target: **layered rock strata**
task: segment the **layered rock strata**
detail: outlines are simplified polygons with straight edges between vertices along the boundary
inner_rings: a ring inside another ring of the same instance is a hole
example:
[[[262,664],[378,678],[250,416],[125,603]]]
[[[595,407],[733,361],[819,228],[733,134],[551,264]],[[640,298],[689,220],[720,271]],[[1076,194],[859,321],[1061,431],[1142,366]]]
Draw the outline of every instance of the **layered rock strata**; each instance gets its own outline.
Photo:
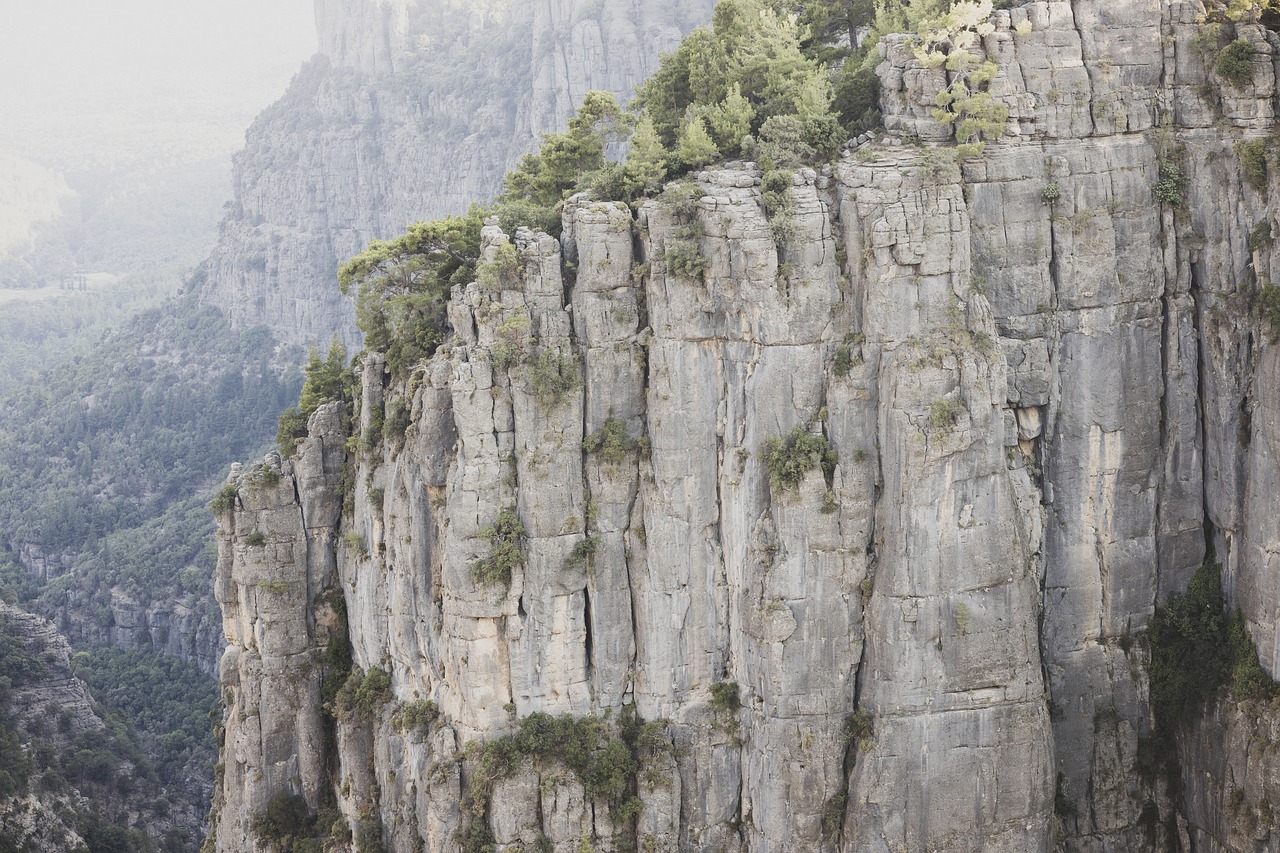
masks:
[[[1272,129],[1277,37],[1254,24],[1235,26],[1255,52],[1252,83],[1221,81],[1203,47],[1200,4],[1183,0],[1037,0],[994,15],[982,46],[1000,67],[991,89],[1012,111],[1003,138],[958,163],[931,108],[948,72],[924,66],[900,39],[882,44],[887,136],[821,173],[797,172],[792,237],[780,246],[761,206],[756,167],[737,163],[697,173],[697,211],[652,201],[638,209],[578,198],[566,206],[564,238],[485,229],[486,261],[512,237],[522,262],[493,289],[456,288],[448,310],[455,339],[406,377],[387,377],[377,354],[366,359],[347,479],[350,508],[307,521],[338,474],[311,475],[344,436],[326,413],[265,504],[246,503],[222,523],[220,582],[231,643],[223,679],[233,691],[219,849],[258,849],[243,827],[274,793],[299,792],[316,808],[329,790],[353,827],[380,834],[390,850],[447,849],[490,834],[497,849],[605,850],[1088,851],[1273,849],[1279,841],[1267,806],[1278,778],[1271,710],[1223,706],[1181,738],[1184,794],[1138,772],[1140,742],[1153,730],[1141,629],[1208,556],[1221,561],[1231,606],[1242,608],[1266,669],[1276,673],[1276,374],[1271,330],[1252,307],[1262,282],[1279,274],[1270,246],[1269,183],[1246,182],[1239,145]],[[342,593],[357,673],[386,671],[391,685],[368,717],[337,719],[327,776],[273,746],[315,741],[315,707],[283,701],[267,749],[244,660],[283,674],[292,658],[314,662],[328,642],[325,588]],[[637,757],[634,809],[589,796],[586,780],[536,749],[518,753],[495,779],[485,751],[541,712],[614,722],[630,709],[662,731]],[[270,650],[272,616],[245,621],[264,577],[285,571],[290,640]],[[507,509],[522,532],[509,583],[481,581]],[[263,527],[292,541],[287,558],[250,556],[240,536]],[[412,415],[403,439],[375,428],[400,405]],[[431,700],[432,724],[405,728],[404,711]],[[702,265],[682,263],[692,238]]]

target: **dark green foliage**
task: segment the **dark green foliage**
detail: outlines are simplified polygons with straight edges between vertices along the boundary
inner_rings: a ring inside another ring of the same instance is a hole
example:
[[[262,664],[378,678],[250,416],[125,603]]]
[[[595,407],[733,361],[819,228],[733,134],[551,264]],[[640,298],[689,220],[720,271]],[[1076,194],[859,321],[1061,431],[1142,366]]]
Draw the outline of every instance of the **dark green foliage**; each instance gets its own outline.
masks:
[[[213,561],[206,548],[213,525],[208,513],[209,493],[230,459],[251,456],[271,437],[278,413],[297,393],[297,379],[282,379],[270,369],[276,344],[262,328],[234,332],[215,310],[182,300],[148,313],[105,338],[90,357],[63,365],[6,402],[6,424],[23,426],[0,431],[0,525],[7,541],[37,545],[48,554],[71,553],[74,563],[64,583],[74,585],[82,599],[109,607],[109,587],[120,584],[144,605],[158,598],[180,598],[187,588],[208,597]],[[49,593],[50,607],[65,600],[66,587]],[[198,578],[183,577],[189,567]]]
[[[403,704],[392,718],[392,723],[399,731],[424,733],[429,731],[440,718],[441,714],[435,703],[429,700],[417,700]]]
[[[265,535],[260,531],[253,531],[246,536],[245,540],[245,544],[251,547],[260,547],[265,545],[266,543]]]
[[[1233,699],[1241,702],[1270,700],[1277,695],[1277,685],[1259,663],[1256,647],[1248,633],[1246,622],[1242,614],[1237,610],[1228,622],[1227,637],[1231,664],[1230,689]]]
[[[1226,618],[1223,613],[1220,567],[1206,563],[1193,577],[1185,594],[1172,597],[1165,606],[1159,609],[1147,628],[1147,638],[1151,653],[1150,674],[1152,707],[1158,727],[1170,732],[1191,719],[1198,711],[1225,683],[1230,671],[1230,649],[1226,640]]]
[[[210,509],[216,514],[221,514],[229,511],[234,508],[238,495],[238,487],[232,483],[227,483],[216,493],[213,499],[210,503]]]
[[[612,417],[607,419],[600,430],[584,438],[583,449],[587,454],[597,454],[607,463],[615,466],[621,464],[629,453],[638,448],[638,442],[628,435],[624,421]]]
[[[1247,183],[1257,191],[1265,193],[1268,181],[1268,155],[1266,142],[1260,139],[1238,142],[1235,147],[1236,152],[1240,159],[1243,175]]]
[[[1243,88],[1251,83],[1253,78],[1253,64],[1252,60],[1254,53],[1252,45],[1244,39],[1236,39],[1223,49],[1215,65],[1218,74],[1235,88]]]
[[[321,695],[323,707],[331,713],[335,714],[337,696],[344,686],[353,667],[353,661],[348,636],[348,627],[346,603],[341,591],[332,589],[319,596],[318,603],[332,610],[336,618],[336,626],[332,629],[326,643],[324,659],[324,675],[321,686]]]
[[[1280,286],[1268,281],[1263,281],[1259,293],[1256,304],[1256,309],[1268,332],[1269,341],[1273,344],[1280,343]]]
[[[491,548],[489,556],[474,561],[472,568],[472,577],[479,584],[510,585],[513,571],[524,564],[524,552],[525,530],[514,507],[501,510],[495,523],[481,530],[477,536],[490,542]]]
[[[282,456],[289,457],[294,454],[297,441],[307,436],[307,420],[322,404],[332,400],[349,401],[355,384],[354,374],[346,367],[346,349],[335,338],[326,356],[322,358],[316,348],[311,349],[304,372],[305,378],[298,406],[287,409],[278,420],[277,443]]]
[[[1248,247],[1251,252],[1258,251],[1264,248],[1270,247],[1274,241],[1272,234],[1272,224],[1270,218],[1264,218],[1257,223],[1251,232],[1248,241]]]
[[[613,95],[606,92],[594,91],[588,93],[565,133],[545,135],[539,152],[525,156],[516,170],[508,174],[504,180],[505,192],[500,201],[523,201],[548,209],[553,209],[575,190],[581,187],[584,179],[603,168],[605,147],[611,141],[625,138],[628,130],[627,123]],[[559,234],[557,228],[550,233]]]
[[[431,356],[448,331],[445,307],[452,285],[473,281],[480,252],[480,233],[485,212],[474,206],[467,214],[411,225],[405,235],[390,241],[375,240],[361,253],[339,268],[339,283],[344,293],[356,289],[357,318],[368,348],[384,353],[392,375],[404,376],[420,361]]]
[[[880,82],[873,69],[863,68],[844,72],[835,84],[833,107],[840,121],[851,137],[878,128],[883,120],[879,106]]]
[[[841,378],[847,377],[851,370],[853,362],[851,346],[843,345],[837,348],[833,361],[833,371],[834,375]]]
[[[565,561],[564,568],[572,570],[585,567],[591,563],[593,559],[599,544],[598,538],[594,536],[586,536],[576,544]]]
[[[286,851],[291,849],[293,840],[309,834],[314,822],[305,800],[302,796],[285,792],[281,792],[272,799],[263,813],[252,819],[251,827],[256,837],[261,841],[274,844]]]
[[[685,38],[675,52],[664,57],[658,71],[639,88],[640,101],[653,121],[657,133],[669,147],[674,147],[682,127],[688,125],[692,116],[716,124],[717,113],[737,112],[729,99],[734,91],[751,106],[748,130],[753,133],[771,116],[797,115],[803,120],[827,115],[831,101],[830,83],[820,66],[801,49],[801,28],[759,0],[721,0],[716,7],[711,28],[701,28]],[[715,141],[724,157],[737,156],[742,139],[725,135]],[[724,122],[726,129],[735,123]]]
[[[728,714],[737,714],[741,704],[739,686],[737,682],[729,681],[721,681],[711,685],[710,689],[713,707],[717,713]]]
[[[781,489],[796,489],[806,474],[826,461],[829,446],[825,437],[811,434],[802,427],[795,427],[786,438],[772,437],[766,441],[761,451],[764,463],[769,472],[771,486]]]
[[[388,408],[383,427],[383,439],[389,443],[396,444],[402,441],[406,431],[411,422],[411,412],[409,406],[400,400],[394,400]]]
[[[89,685],[96,700],[109,709],[120,712],[136,730],[144,751],[153,757],[160,778],[168,782],[180,782],[192,774],[206,771],[217,758],[217,746],[209,724],[210,714],[220,706],[217,688],[194,664],[145,650],[123,651],[112,647],[78,653],[75,657],[75,674]]]
[[[846,717],[842,731],[843,738],[847,746],[860,746],[865,744],[874,736],[874,720],[868,712],[862,709],[858,709]]]
[[[375,818],[360,821],[355,834],[355,853],[385,853],[381,821]]]
[[[364,675],[355,670],[350,674],[333,702],[334,715],[339,719],[346,721],[370,721],[380,708],[392,700],[391,681],[389,674],[384,670],[376,666],[370,668]]]

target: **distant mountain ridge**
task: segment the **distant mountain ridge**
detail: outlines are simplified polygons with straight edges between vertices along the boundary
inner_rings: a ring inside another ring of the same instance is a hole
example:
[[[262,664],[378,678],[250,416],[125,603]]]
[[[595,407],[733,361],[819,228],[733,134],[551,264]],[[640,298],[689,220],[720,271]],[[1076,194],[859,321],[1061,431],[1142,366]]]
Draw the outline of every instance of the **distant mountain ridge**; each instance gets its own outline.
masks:
[[[350,302],[336,290],[336,265],[362,250],[370,239],[393,237],[413,222],[464,211],[473,200],[490,198],[500,190],[502,177],[547,132],[561,129],[588,90],[608,89],[625,101],[683,35],[710,17],[712,0],[654,3],[614,0],[582,5],[562,0],[530,4],[501,0],[465,4],[449,0],[319,0],[316,7],[320,54],[297,75],[286,95],[255,121],[235,165],[235,197],[208,265],[202,300],[223,310],[237,327],[264,323],[284,342],[304,345],[338,336],[350,349],[360,342]]]

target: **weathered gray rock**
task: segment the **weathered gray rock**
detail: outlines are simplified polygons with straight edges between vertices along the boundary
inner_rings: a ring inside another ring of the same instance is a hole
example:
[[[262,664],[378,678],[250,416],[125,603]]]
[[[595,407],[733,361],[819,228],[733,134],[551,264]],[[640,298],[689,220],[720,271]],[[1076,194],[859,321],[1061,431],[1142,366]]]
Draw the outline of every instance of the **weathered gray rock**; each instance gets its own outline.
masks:
[[[493,288],[455,287],[448,310],[455,337],[406,377],[389,377],[376,353],[365,361],[357,436],[377,422],[378,406],[406,405],[413,421],[402,439],[376,441],[352,461],[349,512],[325,516],[340,538],[315,537],[307,574],[341,579],[356,666],[388,670],[395,699],[367,721],[338,723],[336,797],[351,822],[374,820],[391,850],[453,849],[455,833],[485,825],[502,851],[549,841],[555,851],[617,849],[626,834],[644,851],[1156,851],[1177,835],[1211,851],[1272,850],[1279,841],[1267,808],[1280,778],[1273,708],[1223,706],[1180,741],[1187,795],[1181,802],[1137,770],[1139,745],[1153,726],[1141,633],[1160,603],[1213,554],[1271,673],[1280,658],[1280,531],[1273,505],[1280,478],[1280,373],[1268,322],[1250,311],[1261,281],[1280,278],[1280,257],[1252,234],[1272,195],[1244,181],[1235,144],[1272,128],[1274,38],[1247,21],[1236,30],[1259,54],[1253,83],[1230,87],[1194,45],[1202,6],[1188,0],[1034,0],[995,14],[982,44],[1000,68],[991,91],[1011,108],[1003,137],[958,163],[931,108],[946,71],[924,68],[900,38],[881,45],[888,145],[862,144],[833,170],[795,175],[793,237],[780,247],[761,205],[754,164],[725,164],[693,175],[703,193],[692,222],[658,200],[636,210],[579,196],[566,203],[564,238],[484,228],[485,259],[511,239],[521,262]],[[479,743],[496,743],[534,712],[616,720],[627,706],[660,725],[633,784],[641,801],[634,828],[568,768],[535,753],[520,755],[488,790]],[[523,558],[507,583],[484,583],[474,570],[493,550],[491,525],[510,508],[524,529]],[[799,435],[832,453],[791,483],[769,475],[770,440]],[[425,731],[402,732],[395,714],[428,698],[442,716]],[[607,426],[617,442],[611,455],[585,450]],[[252,555],[230,547],[229,576],[250,570]],[[320,497],[300,481],[292,512]],[[705,266],[668,263],[694,248]],[[242,809],[264,803],[247,787]],[[938,145],[900,144],[907,133]]]

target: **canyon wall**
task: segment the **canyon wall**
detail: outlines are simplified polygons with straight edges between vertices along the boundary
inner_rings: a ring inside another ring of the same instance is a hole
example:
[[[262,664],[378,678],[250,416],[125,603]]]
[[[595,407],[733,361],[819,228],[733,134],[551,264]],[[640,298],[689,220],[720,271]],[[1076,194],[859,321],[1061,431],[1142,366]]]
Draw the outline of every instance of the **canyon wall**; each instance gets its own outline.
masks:
[[[389,376],[378,353],[367,355],[350,425],[338,403],[319,410],[295,459],[234,472],[239,504],[220,517],[217,589],[227,627],[225,772],[214,828],[217,850],[265,850],[252,819],[281,794],[336,807],[357,839],[380,838],[388,850],[906,851],[1280,850],[1271,807],[1280,778],[1274,710],[1224,702],[1181,737],[1182,791],[1142,773],[1140,749],[1153,730],[1144,644],[1134,638],[1208,557],[1221,563],[1229,604],[1242,610],[1266,671],[1277,674],[1277,367],[1273,328],[1253,304],[1276,270],[1268,202],[1277,182],[1246,180],[1242,145],[1273,130],[1278,38],[1254,23],[1234,27],[1252,49],[1252,80],[1230,84],[1217,74],[1196,1],[1037,0],[994,14],[981,42],[1000,69],[990,89],[1012,111],[1003,136],[978,156],[958,161],[931,107],[948,78],[893,36],[881,44],[885,132],[828,168],[796,172],[793,235],[780,246],[761,205],[758,167],[734,162],[695,173],[697,205],[571,200],[562,238],[485,228],[485,262],[511,240],[521,260],[492,287],[456,287],[448,308],[454,339],[406,376]],[[543,713],[596,722],[579,753],[547,743]],[[348,639],[355,668],[342,692],[324,687]],[[676,263],[695,239],[702,270]],[[404,434],[381,425],[406,412]],[[620,768],[621,789],[597,775]]]

